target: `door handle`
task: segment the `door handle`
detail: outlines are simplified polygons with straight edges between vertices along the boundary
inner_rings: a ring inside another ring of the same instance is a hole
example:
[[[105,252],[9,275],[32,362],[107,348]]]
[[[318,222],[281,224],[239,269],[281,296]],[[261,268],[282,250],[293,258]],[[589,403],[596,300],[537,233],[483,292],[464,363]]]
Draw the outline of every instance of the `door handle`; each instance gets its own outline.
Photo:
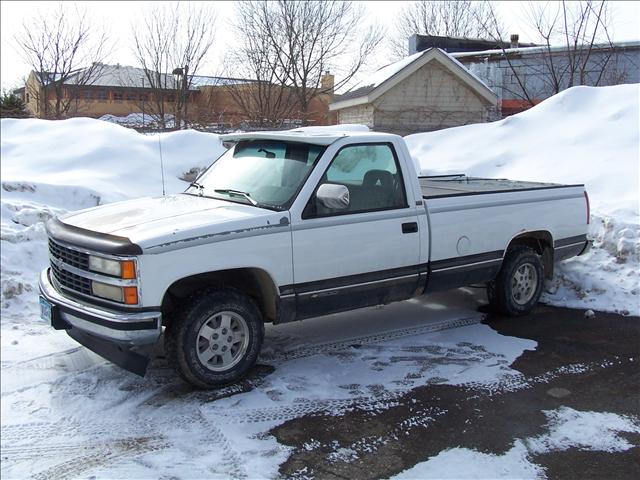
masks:
[[[405,234],[410,233],[414,233],[418,232],[418,226],[417,222],[411,222],[407,223],[403,223],[402,226],[402,233]]]

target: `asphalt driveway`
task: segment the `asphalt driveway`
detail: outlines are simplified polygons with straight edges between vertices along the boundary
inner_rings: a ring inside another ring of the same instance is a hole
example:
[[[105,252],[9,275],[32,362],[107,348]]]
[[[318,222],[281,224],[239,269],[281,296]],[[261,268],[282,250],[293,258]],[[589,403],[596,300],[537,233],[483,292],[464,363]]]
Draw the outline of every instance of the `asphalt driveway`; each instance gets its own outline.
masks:
[[[459,386],[434,383],[413,389],[397,400],[397,405],[378,413],[357,409],[340,417],[320,416],[297,418],[275,428],[271,432],[280,442],[295,447],[295,453],[279,468],[282,476],[315,476],[321,478],[385,478],[394,475],[447,449],[461,447],[496,455],[507,453],[515,440],[534,437],[545,432],[547,420],[543,412],[565,407],[581,411],[610,412],[640,417],[640,318],[598,312],[588,319],[582,311],[540,305],[531,315],[516,319],[489,315],[483,322],[503,335],[535,340],[538,344],[537,349],[525,351],[510,367],[525,375],[514,388],[476,389],[468,385]],[[623,452],[602,452],[576,447],[533,455],[531,461],[543,468],[548,478],[578,479],[597,478],[640,479],[640,434],[629,433],[624,435],[635,447]],[[444,412],[431,416],[434,420],[423,425],[416,421],[419,412]],[[370,439],[385,439],[372,447]],[[349,455],[335,455],[342,450]]]

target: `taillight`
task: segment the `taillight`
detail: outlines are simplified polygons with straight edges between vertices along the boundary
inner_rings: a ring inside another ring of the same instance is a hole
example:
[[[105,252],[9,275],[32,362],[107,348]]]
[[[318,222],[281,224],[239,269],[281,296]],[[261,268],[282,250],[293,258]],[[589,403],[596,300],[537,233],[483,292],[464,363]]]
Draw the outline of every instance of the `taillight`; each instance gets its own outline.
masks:
[[[590,206],[589,197],[587,192],[585,189],[584,193],[586,204],[587,210],[587,214],[586,223],[589,224],[590,224]]]

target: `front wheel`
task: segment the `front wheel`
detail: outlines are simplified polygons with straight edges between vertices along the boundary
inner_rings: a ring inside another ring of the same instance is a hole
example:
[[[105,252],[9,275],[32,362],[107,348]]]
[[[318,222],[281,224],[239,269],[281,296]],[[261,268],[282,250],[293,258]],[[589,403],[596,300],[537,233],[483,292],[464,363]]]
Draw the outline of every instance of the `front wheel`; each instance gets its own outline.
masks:
[[[263,320],[259,310],[251,298],[236,290],[228,289],[201,291],[188,300],[165,333],[165,352],[169,361],[181,377],[196,387],[206,389],[213,388],[234,382],[243,376],[255,363],[262,344],[264,333]]]
[[[540,258],[532,248],[524,246],[516,246],[508,251],[496,279],[488,284],[488,297],[491,308],[500,313],[510,316],[520,316],[528,314],[534,307],[541,296],[544,276],[544,271]]]

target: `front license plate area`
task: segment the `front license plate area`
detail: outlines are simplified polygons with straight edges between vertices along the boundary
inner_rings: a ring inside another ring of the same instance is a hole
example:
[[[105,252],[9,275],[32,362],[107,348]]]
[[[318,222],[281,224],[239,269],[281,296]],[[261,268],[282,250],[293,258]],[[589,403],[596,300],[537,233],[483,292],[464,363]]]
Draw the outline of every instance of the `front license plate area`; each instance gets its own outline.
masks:
[[[45,298],[41,297],[39,298],[40,308],[40,314],[41,318],[49,324],[53,323],[52,322],[52,306]]]

